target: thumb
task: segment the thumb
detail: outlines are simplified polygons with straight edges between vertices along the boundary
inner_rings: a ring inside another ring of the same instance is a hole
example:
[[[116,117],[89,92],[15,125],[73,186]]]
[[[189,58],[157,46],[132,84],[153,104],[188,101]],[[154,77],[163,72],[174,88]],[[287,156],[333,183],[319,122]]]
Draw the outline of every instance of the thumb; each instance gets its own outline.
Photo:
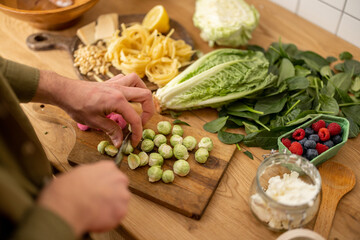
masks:
[[[121,145],[123,139],[123,135],[121,127],[114,121],[104,117],[103,119],[102,117],[100,122],[99,120],[99,126],[101,126],[100,129],[104,131],[110,138],[115,147],[119,148]]]

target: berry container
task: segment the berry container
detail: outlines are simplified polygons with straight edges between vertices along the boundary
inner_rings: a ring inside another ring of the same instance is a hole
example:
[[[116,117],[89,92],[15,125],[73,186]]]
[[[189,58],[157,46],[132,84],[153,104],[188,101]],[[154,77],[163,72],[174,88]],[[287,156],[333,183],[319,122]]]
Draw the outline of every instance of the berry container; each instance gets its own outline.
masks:
[[[283,144],[281,141],[282,138],[290,138],[292,134],[296,129],[310,127],[311,125],[319,120],[323,120],[327,123],[335,122],[339,124],[341,127],[343,132],[342,133],[342,137],[343,141],[334,146],[311,160],[310,162],[316,165],[320,164],[336,155],[337,153],[340,149],[347,141],[349,133],[349,123],[347,119],[345,118],[329,115],[321,114],[316,117],[307,121],[303,124],[296,128],[282,135],[278,138],[278,142],[279,152],[283,153],[287,153],[291,154],[290,150],[285,146]]]

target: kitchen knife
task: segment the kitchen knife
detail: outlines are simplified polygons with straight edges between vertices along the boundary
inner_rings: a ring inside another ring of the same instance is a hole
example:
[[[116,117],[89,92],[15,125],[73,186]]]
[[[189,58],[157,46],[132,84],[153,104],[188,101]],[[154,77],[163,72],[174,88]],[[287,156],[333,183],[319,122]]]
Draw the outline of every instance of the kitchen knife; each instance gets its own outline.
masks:
[[[123,152],[127,145],[128,144],[132,144],[130,143],[131,139],[131,133],[133,132],[128,132],[123,141],[116,156],[115,157],[115,163],[119,168],[121,163],[121,162],[124,156],[124,153]]]

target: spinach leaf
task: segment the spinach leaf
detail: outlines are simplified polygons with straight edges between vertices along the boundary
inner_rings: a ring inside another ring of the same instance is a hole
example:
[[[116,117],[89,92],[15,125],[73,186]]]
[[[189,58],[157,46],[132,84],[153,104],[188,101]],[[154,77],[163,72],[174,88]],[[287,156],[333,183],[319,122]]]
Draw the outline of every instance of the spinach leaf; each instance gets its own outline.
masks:
[[[286,81],[288,86],[288,90],[291,91],[295,90],[299,90],[308,88],[309,84],[309,82],[307,78],[300,76],[296,76],[294,77],[288,78]]]
[[[295,76],[301,76],[305,77],[309,75],[310,73],[311,75],[311,71],[308,69],[304,67],[297,65],[295,67]]]
[[[254,109],[243,103],[239,101],[235,101],[237,102],[231,103],[227,106],[226,107],[227,111],[231,111],[240,112],[247,111],[259,114],[264,114],[263,112],[257,111]]]
[[[353,55],[350,53],[346,51],[343,52],[339,54],[339,58],[342,60],[349,60],[353,58]]]
[[[287,125],[287,123],[293,121],[301,112],[301,110],[297,108],[295,108],[289,113],[283,116],[279,115],[276,116],[276,118],[270,121],[270,127],[273,128],[279,127]]]
[[[332,56],[328,56],[326,59],[326,62],[327,60],[329,64],[333,63],[333,62],[337,61],[337,58],[336,58]]]
[[[265,113],[263,114],[265,115],[273,113],[277,113],[281,111],[284,107],[287,101],[287,96],[284,94],[280,94],[274,96],[263,98],[257,101],[254,108],[257,111]]]
[[[304,51],[297,55],[297,57],[305,61],[306,65],[311,69],[316,70],[314,71],[320,72],[320,69],[324,66],[328,65],[328,62],[322,57],[318,54],[314,52],[310,51]]]
[[[337,101],[337,102],[341,104],[346,103],[352,103],[353,101],[346,91],[344,91],[338,88],[335,88],[335,93],[334,97]]]
[[[259,119],[259,114],[258,114],[251,112],[240,112],[232,111],[228,111],[228,114],[235,116],[244,118],[248,119],[257,120]]]
[[[326,95],[320,94],[319,101],[320,105],[321,103],[320,110],[331,113],[333,115],[337,115],[339,112],[339,106],[337,102],[333,97]]]
[[[244,141],[243,141],[246,146],[251,147],[261,147],[261,148],[270,150],[271,149],[278,149],[277,142],[277,138],[292,129],[292,127],[278,127],[270,130],[272,131],[262,130],[259,132],[252,133],[245,136]]]
[[[290,60],[286,59],[288,58],[283,58],[281,62],[279,70],[279,74],[278,85],[285,80],[286,79],[295,76],[295,69],[293,65]]]
[[[351,74],[347,72],[341,72],[343,73],[339,73],[331,77],[329,80],[335,87],[340,89],[346,92],[348,92],[349,89],[352,83]]]
[[[211,133],[215,133],[219,131],[225,126],[226,122],[229,117],[227,116],[225,117],[221,117],[210,122],[204,124],[203,129]]]
[[[220,130],[218,133],[218,139],[222,142],[226,144],[233,144],[241,142],[244,138],[244,135],[240,134],[231,133]]]
[[[360,131],[359,127],[354,121],[351,117],[346,117],[349,122],[349,136],[347,137],[352,138],[353,138],[357,137]]]
[[[249,122],[245,122],[245,120],[243,123],[245,127],[245,130],[246,134],[255,133],[253,132],[258,132],[259,130],[257,126],[256,125]]]
[[[292,126],[301,124],[305,122],[318,116],[317,111],[313,110],[306,110],[308,111],[301,112],[295,119],[291,121],[286,124],[288,126]]]
[[[230,126],[232,125],[234,126],[236,125],[238,127],[244,126],[243,121],[242,119],[232,116],[229,116],[229,117],[225,126],[228,127],[230,127],[227,125],[231,125]]]
[[[360,75],[360,62],[355,60],[346,60],[344,63],[344,71],[348,73],[352,73],[351,77],[352,76],[355,76]]]
[[[253,154],[251,152],[247,151],[245,151],[244,154],[249,157],[249,158],[253,160],[254,158],[253,159]]]
[[[321,77],[322,76],[326,78],[329,78],[333,76],[333,73],[329,65],[325,65],[327,66],[323,66],[320,70]]]
[[[344,70],[344,63],[339,63],[335,65],[334,68],[336,70],[340,72],[343,72]]]
[[[350,89],[353,93],[360,91],[360,76],[357,76],[353,81]]]
[[[173,124],[180,124],[189,126],[191,125],[186,122],[182,121],[178,119],[175,119],[173,122]]]
[[[347,117],[348,117],[352,118],[354,122],[358,125],[360,125],[360,105],[352,105],[354,106],[342,107],[341,109],[342,113]]]
[[[173,119],[176,119],[183,113],[181,112],[169,111],[170,114]]]

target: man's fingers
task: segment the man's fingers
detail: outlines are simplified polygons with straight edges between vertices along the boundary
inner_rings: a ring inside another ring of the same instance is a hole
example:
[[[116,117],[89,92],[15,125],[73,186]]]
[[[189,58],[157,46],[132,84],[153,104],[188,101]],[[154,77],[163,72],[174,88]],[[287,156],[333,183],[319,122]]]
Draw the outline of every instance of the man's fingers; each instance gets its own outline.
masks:
[[[124,89],[123,93],[125,97],[128,101],[138,102],[141,103],[143,112],[142,113],[142,123],[144,126],[146,122],[151,118],[155,111],[155,107],[154,105],[151,91],[147,89],[143,89],[128,87],[124,87]]]
[[[133,73],[130,74],[125,76],[121,74],[117,75],[106,82],[107,83],[111,83],[112,86],[116,87],[125,86],[130,87],[147,88],[145,84],[142,80],[137,74]]]
[[[97,125],[96,126],[105,132],[110,138],[115,147],[119,148],[121,145],[123,139],[123,135],[121,127],[115,122],[105,117],[98,117],[96,121],[96,122],[93,123]]]
[[[123,101],[119,101],[119,103],[123,103],[121,105],[117,104],[115,107],[115,111],[123,116],[127,123],[129,123],[131,126],[132,135],[131,142],[134,147],[140,142],[142,135],[142,122],[140,117],[135,110],[131,106],[128,102]]]

